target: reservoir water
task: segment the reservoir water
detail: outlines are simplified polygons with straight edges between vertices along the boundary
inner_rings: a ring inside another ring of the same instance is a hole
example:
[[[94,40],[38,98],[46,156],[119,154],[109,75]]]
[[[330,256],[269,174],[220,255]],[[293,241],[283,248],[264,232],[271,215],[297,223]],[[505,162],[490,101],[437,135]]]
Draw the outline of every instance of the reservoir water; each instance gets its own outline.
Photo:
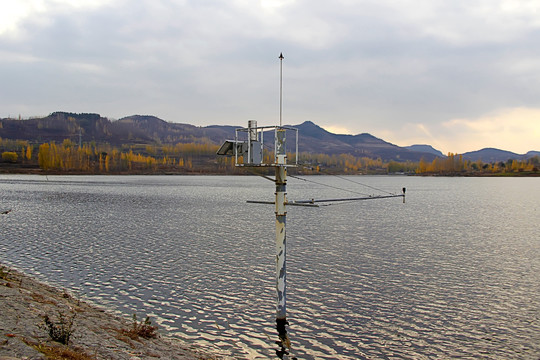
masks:
[[[400,198],[351,202],[319,208],[288,207],[287,222],[288,317],[291,354],[299,359],[540,359],[540,178],[474,178],[362,176],[339,177],[321,176],[288,179],[288,199],[351,197],[343,188],[367,194],[380,194],[374,188],[397,193],[407,187],[407,200],[404,205]],[[274,200],[274,183],[255,176],[60,176],[0,175],[0,210],[13,209],[8,215],[0,215],[0,260],[130,318],[133,313],[150,316],[162,332],[205,347],[225,357],[244,359],[276,359],[274,206],[246,203],[246,200]]]

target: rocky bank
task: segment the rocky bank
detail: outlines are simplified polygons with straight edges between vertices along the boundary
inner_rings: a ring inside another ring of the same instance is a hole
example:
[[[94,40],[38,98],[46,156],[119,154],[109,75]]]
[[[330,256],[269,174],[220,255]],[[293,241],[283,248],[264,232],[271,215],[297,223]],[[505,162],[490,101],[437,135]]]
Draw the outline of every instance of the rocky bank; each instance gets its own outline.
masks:
[[[18,271],[0,264],[0,360],[27,359],[73,359],[82,360],[99,359],[124,360],[154,359],[191,360],[200,359],[217,359],[217,357],[208,355],[175,339],[167,338],[159,333],[158,329],[156,338],[146,338],[134,332],[134,321],[119,318],[106,310],[81,301],[68,293],[40,282]],[[45,324],[46,316],[54,324],[52,328],[61,332],[64,325],[63,332],[71,335],[67,346],[51,339],[51,327]],[[145,324],[138,320],[139,330]],[[68,325],[72,318],[73,322],[70,331]],[[146,326],[145,330],[152,330]]]

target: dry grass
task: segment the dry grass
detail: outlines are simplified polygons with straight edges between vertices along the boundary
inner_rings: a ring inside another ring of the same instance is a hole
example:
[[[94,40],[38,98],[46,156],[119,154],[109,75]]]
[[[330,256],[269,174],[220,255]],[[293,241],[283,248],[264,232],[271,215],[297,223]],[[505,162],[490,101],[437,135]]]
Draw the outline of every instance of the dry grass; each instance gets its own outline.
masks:
[[[45,298],[45,296],[41,294],[35,292],[31,294],[32,299],[39,303],[44,304],[48,304],[55,305],[58,304],[54,301],[50,299]]]
[[[22,340],[27,344],[32,347],[44,355],[45,355],[48,360],[96,360],[96,358],[88,355],[83,350],[76,348],[71,348],[64,345],[56,344],[35,343],[25,339]]]
[[[139,323],[137,320],[136,314],[133,315],[133,321],[132,326],[127,329],[121,329],[120,333],[136,341],[140,337],[146,339],[157,338],[157,326],[152,325],[150,320],[148,316],[146,317],[144,321],[142,319]]]

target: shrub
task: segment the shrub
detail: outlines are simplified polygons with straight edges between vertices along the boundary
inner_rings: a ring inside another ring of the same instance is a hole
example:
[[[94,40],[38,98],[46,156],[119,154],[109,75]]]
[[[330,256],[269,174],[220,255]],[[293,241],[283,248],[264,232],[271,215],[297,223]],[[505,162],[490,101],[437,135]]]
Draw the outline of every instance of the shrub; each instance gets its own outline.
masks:
[[[68,346],[70,338],[74,331],[73,326],[74,321],[76,314],[74,313],[70,318],[66,317],[63,313],[59,311],[58,316],[58,321],[56,322],[50,319],[48,315],[44,315],[44,322],[47,329],[49,335],[52,340]]]
[[[18,158],[18,154],[14,152],[3,152],[1,156],[3,161],[6,162],[16,163]]]
[[[146,339],[155,338],[157,337],[157,326],[152,325],[150,320],[148,316],[146,317],[144,321],[142,319],[139,323],[137,320],[136,313],[133,316],[133,321],[132,326],[128,329],[123,329],[121,332],[132,339],[136,340],[139,336]]]
[[[0,266],[0,279],[9,280],[10,272],[11,270],[4,266]]]

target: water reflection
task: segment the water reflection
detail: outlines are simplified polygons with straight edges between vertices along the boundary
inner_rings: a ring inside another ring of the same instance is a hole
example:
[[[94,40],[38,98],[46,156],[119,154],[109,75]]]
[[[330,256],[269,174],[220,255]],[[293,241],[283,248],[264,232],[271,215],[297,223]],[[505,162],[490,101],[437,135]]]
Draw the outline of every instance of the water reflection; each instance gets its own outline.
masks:
[[[452,358],[499,359],[536,358],[540,351],[540,292],[540,247],[537,218],[540,195],[537,179],[475,179],[367,177],[362,181],[384,189],[407,187],[408,204],[377,202],[329,207],[320,210],[291,208],[288,217],[288,301],[292,325],[286,328],[288,338],[280,337],[275,321],[275,271],[274,208],[245,206],[242,199],[266,200],[273,196],[267,192],[266,180],[254,177],[49,177],[49,183],[30,176],[9,177],[0,175],[0,203],[14,212],[0,217],[0,260],[75,291],[90,299],[128,316],[136,312],[151,315],[163,331],[229,358],[331,360],[408,358],[413,359]],[[314,186],[292,181],[288,188],[290,199],[312,198]],[[317,181],[331,183],[335,179],[321,176]]]
[[[276,319],[276,329],[278,333],[278,341],[275,342],[279,347],[279,349],[276,349],[276,354],[279,359],[286,360],[296,360],[298,359],[290,354],[291,348],[291,342],[286,328],[289,324],[288,320],[282,319]]]

